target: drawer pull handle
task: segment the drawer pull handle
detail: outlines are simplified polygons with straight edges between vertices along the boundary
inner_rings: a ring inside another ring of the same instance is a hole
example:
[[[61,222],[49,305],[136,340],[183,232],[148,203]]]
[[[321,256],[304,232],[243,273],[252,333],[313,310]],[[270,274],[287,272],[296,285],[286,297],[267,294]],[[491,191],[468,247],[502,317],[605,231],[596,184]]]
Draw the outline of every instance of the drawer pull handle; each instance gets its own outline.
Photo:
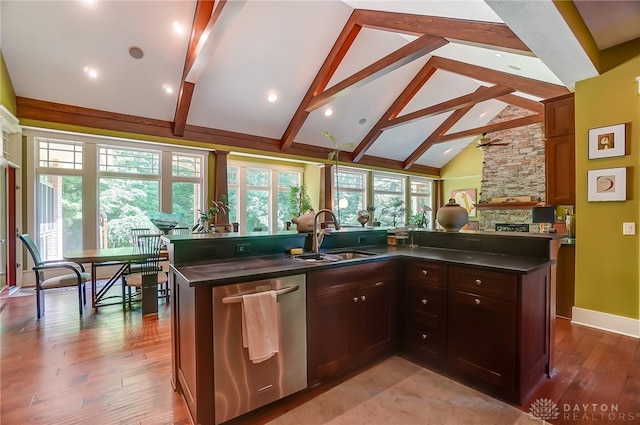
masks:
[[[353,297],[353,301],[357,303],[358,301],[358,297]]]
[[[477,286],[478,284],[478,286],[482,284],[482,281],[480,279],[476,279],[475,282]]]
[[[366,300],[366,296],[363,295],[360,297],[362,301],[365,301]]]
[[[424,276],[428,275],[428,270],[422,270],[422,273]]]
[[[427,339],[427,335],[425,334],[421,334],[421,338],[422,340],[426,340]]]
[[[476,305],[478,305],[482,302],[480,300],[476,298],[474,301]]]
[[[426,299],[422,299],[421,302],[424,306],[425,305],[428,303],[428,300]]]

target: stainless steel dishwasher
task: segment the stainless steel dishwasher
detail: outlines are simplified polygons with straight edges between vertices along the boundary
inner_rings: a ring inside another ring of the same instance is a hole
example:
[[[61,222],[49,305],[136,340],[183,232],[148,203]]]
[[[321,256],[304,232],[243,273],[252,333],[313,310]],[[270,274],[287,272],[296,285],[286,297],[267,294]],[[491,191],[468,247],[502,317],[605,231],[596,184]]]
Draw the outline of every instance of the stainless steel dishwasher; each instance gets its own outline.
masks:
[[[296,275],[273,279],[254,281],[217,287],[213,289],[214,321],[214,374],[215,396],[215,423],[219,424],[305,388],[307,384],[306,317],[306,275]],[[254,364],[249,358],[247,349],[242,346],[242,295],[275,289],[277,296],[279,352],[266,361]]]

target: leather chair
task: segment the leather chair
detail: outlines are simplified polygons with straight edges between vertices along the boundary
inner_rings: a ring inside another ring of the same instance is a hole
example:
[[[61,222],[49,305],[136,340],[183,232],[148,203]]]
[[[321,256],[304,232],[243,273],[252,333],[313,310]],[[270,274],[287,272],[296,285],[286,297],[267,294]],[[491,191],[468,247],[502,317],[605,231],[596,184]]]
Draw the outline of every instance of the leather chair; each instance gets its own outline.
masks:
[[[84,266],[81,264],[59,260],[53,260],[43,261],[36,245],[31,237],[27,234],[22,234],[18,236],[29,252],[33,260],[34,264],[33,268],[36,278],[36,283],[37,319],[41,318],[44,314],[45,309],[44,296],[44,291],[55,288],[70,287],[76,286],[78,290],[79,316],[83,316],[83,307],[86,303],[86,282],[90,281],[91,277],[90,273],[85,272]],[[71,273],[55,276],[46,277],[46,272],[56,270],[71,270]]]

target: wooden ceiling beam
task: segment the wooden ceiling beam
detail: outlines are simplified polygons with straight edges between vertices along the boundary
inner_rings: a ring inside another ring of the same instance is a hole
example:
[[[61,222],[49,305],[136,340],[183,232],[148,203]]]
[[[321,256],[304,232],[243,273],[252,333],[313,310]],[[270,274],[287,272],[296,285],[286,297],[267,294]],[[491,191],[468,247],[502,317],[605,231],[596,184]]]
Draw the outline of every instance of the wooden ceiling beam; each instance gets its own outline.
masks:
[[[410,101],[419,91],[422,87],[431,77],[435,73],[436,69],[432,64],[431,58],[422,68],[387,110],[364,138],[353,151],[354,157],[354,162],[360,162],[363,158],[366,152],[382,134],[384,125],[390,120],[393,120],[406,106]]]
[[[473,106],[471,105],[460,109],[455,110],[430,136],[428,136],[420,146],[414,150],[404,162],[403,167],[405,170],[413,166],[418,159],[437,141],[439,137],[455,125]]]
[[[515,128],[528,125],[542,122],[544,119],[544,115],[540,114],[535,114],[524,117],[497,123],[449,134],[438,136],[434,142],[435,143],[441,143],[469,136],[476,136],[483,133],[488,133]]]
[[[478,103],[511,93],[515,90],[507,87],[496,85],[491,87],[481,87],[473,93],[465,95],[425,108],[421,109],[386,122],[382,129],[385,130],[426,118],[459,109],[469,106],[473,106]]]
[[[366,67],[321,93],[313,97],[304,111],[311,112],[327,104],[354,89],[360,87],[397,69],[449,43],[443,38],[428,36],[422,36],[370,65]]]
[[[508,26],[502,23],[491,23],[448,18],[391,12],[357,9],[354,13],[358,24],[365,27],[397,32],[413,35],[431,35],[476,45],[490,46],[492,48],[533,56],[530,50]]]
[[[360,31],[362,26],[356,24],[353,13],[352,13],[324,62],[310,86],[285,131],[281,140],[281,150],[285,151],[289,149],[309,114],[306,109],[313,97],[323,92]]]
[[[545,99],[556,97],[570,92],[566,87],[553,84],[486,68],[474,65],[440,57],[434,57],[434,66],[447,71],[485,82],[509,87],[521,92]]]
[[[215,5],[215,1],[211,0],[197,0],[193,23],[180,85],[173,123],[173,134],[179,137],[183,135],[185,128],[193,94],[195,87],[195,82],[188,82],[186,79],[198,56],[198,46],[206,30],[211,27],[210,22],[214,15]],[[218,0],[219,5],[218,10],[217,17],[224,6],[226,0]]]
[[[496,97],[496,99],[502,101],[506,103],[526,110],[531,111],[537,114],[544,114],[544,105],[540,102],[525,98],[517,95],[511,94]]]

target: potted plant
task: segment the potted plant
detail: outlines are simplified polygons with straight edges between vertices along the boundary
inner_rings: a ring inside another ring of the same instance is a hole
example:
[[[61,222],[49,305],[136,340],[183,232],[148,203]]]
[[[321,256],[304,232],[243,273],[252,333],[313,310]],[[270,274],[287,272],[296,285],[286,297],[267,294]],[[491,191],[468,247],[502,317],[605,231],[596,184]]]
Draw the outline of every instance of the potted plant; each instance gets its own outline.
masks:
[[[217,215],[221,212],[228,213],[228,198],[226,194],[223,194],[220,196],[220,200],[213,200],[210,207],[206,211],[198,210],[200,215],[197,223],[192,227],[192,231],[200,233],[208,232],[211,226],[216,224]]]
[[[335,199],[336,197],[338,204],[336,205],[338,222],[341,222],[340,209],[339,203],[340,201],[338,170],[339,155],[341,150],[353,148],[356,145],[352,142],[339,143],[333,134],[325,130],[323,133],[331,142],[334,148],[334,150],[328,154],[328,160],[335,160],[335,173],[336,179],[335,183],[336,193]]]
[[[299,186],[291,186],[289,193],[289,211],[292,217],[299,217],[304,214],[313,209],[311,199],[309,195],[307,186],[303,184]]]

